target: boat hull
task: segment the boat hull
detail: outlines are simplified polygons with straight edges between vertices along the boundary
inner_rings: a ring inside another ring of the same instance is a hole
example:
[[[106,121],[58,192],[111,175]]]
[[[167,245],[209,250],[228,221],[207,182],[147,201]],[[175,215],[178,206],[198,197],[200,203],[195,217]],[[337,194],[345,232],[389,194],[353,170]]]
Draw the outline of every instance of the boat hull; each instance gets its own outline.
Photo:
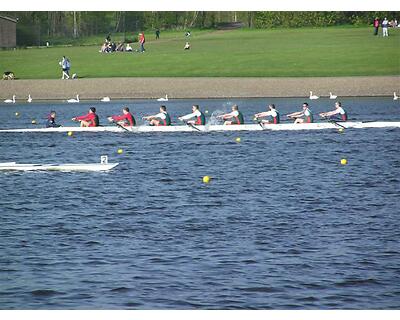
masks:
[[[222,125],[190,126],[185,126],[181,125],[177,126],[147,126],[129,127],[123,128],[115,126],[87,127],[69,127],[47,128],[34,128],[12,129],[1,129],[0,133],[9,133],[40,132],[45,133],[70,132],[112,132],[119,133],[123,132],[130,133],[141,133],[164,132],[213,132],[236,131],[269,131],[292,130],[320,130],[327,129],[350,128],[381,128],[400,127],[400,122],[375,121],[373,122],[346,122],[330,123],[332,122],[297,124],[290,123],[278,124],[267,124],[263,125],[255,124],[233,125]]]

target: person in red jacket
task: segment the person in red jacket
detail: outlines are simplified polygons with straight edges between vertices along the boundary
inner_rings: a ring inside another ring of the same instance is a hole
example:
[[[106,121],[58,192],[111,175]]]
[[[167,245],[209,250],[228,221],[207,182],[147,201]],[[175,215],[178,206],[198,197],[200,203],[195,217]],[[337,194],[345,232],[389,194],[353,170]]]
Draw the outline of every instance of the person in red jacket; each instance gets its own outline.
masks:
[[[121,115],[115,115],[108,117],[108,119],[110,122],[114,122],[118,124],[119,125],[126,127],[127,126],[131,126],[131,127],[136,125],[136,123],[135,119],[131,113],[128,107],[124,107],[122,110],[123,114]]]
[[[72,118],[72,121],[80,121],[80,126],[83,127],[95,127],[99,126],[99,119],[96,113],[96,108],[94,107],[90,107],[89,112],[88,114],[81,116]]]
[[[140,49],[140,53],[143,53],[145,50],[144,46],[145,40],[145,38],[144,33],[139,33],[139,39]]]
[[[374,35],[376,36],[378,35],[379,25],[379,20],[377,16],[374,20],[373,24],[374,28]]]

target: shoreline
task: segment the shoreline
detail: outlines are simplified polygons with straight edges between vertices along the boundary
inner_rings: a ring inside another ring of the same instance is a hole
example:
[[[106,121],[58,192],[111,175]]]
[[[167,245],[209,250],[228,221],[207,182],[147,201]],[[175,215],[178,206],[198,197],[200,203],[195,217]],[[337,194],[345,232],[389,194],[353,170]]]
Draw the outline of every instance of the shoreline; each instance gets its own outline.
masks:
[[[154,78],[98,78],[66,80],[57,79],[41,80],[0,80],[0,101],[11,98],[15,93],[17,101],[25,101],[29,93],[34,100],[64,100],[75,97],[78,93],[81,100],[98,100],[105,96],[118,100],[129,99],[154,99],[167,96],[171,99],[205,99],[240,98],[277,98],[308,97],[310,91],[321,97],[329,97],[329,91],[339,97],[352,97],[393,96],[393,92],[400,92],[400,76],[324,77],[311,77],[259,78],[253,77],[247,78],[205,77],[164,78],[160,77]]]

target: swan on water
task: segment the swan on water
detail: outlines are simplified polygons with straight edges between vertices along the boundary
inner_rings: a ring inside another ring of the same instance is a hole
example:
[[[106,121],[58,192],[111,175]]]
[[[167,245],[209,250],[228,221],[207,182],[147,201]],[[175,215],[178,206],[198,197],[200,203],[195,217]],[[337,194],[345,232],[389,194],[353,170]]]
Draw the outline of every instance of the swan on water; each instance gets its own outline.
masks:
[[[310,91],[310,94],[309,99],[312,100],[319,99],[319,97],[315,95],[312,94],[312,91]]]
[[[76,99],[69,99],[68,98],[67,103],[79,103],[80,102],[79,98],[79,94],[77,94],[76,97]]]
[[[168,95],[165,95],[165,98],[160,98],[156,100],[158,101],[168,101]]]
[[[8,99],[4,100],[4,103],[15,103],[15,95],[13,95],[12,99]]]

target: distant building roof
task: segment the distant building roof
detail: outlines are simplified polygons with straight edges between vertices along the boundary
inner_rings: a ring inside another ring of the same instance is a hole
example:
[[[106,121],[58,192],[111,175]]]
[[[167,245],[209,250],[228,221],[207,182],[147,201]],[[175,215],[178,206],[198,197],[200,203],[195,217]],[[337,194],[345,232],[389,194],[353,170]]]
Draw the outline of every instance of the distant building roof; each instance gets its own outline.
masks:
[[[15,19],[10,17],[2,16],[0,14],[0,19],[4,19],[12,22],[17,23],[18,19]]]

